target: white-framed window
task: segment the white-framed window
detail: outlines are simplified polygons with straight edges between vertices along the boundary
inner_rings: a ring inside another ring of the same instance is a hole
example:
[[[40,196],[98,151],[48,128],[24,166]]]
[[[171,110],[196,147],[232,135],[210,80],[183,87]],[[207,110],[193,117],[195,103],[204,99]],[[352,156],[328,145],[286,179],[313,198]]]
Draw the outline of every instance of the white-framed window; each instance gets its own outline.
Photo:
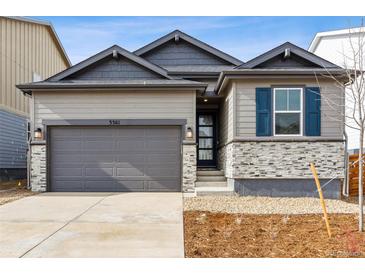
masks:
[[[303,88],[293,87],[284,87],[282,88],[274,88],[273,118],[273,131],[275,136],[303,136]]]

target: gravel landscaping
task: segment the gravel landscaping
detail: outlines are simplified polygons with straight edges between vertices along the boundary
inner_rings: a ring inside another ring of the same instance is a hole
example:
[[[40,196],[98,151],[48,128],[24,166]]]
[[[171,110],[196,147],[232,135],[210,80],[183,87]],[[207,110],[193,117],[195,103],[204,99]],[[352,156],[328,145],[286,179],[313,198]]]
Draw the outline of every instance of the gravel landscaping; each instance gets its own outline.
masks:
[[[203,211],[227,213],[265,214],[311,214],[322,213],[322,209],[320,205],[320,200],[317,198],[283,198],[261,197],[257,197],[249,196],[245,197],[233,196],[205,196],[201,197],[184,198],[184,211]],[[333,200],[329,199],[325,201],[329,213],[358,213],[358,207],[356,203],[352,203],[340,200]]]

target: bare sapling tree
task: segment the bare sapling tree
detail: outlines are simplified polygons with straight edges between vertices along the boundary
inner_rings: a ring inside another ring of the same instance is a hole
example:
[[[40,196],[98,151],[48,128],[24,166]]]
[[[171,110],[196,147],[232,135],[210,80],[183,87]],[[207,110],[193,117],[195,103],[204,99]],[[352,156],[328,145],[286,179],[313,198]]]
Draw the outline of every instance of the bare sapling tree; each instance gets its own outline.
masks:
[[[327,68],[321,79],[328,78],[334,81],[341,92],[340,96],[339,94],[328,92],[321,93],[321,102],[325,104],[333,113],[337,111],[339,115],[335,117],[327,117],[333,120],[340,121],[347,127],[359,131],[359,141],[358,139],[359,151],[358,165],[359,167],[358,193],[359,211],[359,231],[364,231],[363,210],[363,171],[364,161],[363,157],[364,151],[365,111],[365,49],[365,29],[362,21],[361,27],[357,29],[350,29],[347,40],[344,44],[340,53],[343,58],[343,61],[341,73],[334,73],[331,69]],[[319,78],[316,74],[316,78],[319,85]]]

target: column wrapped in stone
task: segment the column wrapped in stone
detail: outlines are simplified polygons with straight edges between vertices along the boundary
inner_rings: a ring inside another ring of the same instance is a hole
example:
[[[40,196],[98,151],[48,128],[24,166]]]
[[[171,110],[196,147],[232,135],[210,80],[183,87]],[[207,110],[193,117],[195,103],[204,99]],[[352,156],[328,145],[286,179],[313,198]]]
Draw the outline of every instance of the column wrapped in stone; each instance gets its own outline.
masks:
[[[183,162],[182,173],[182,191],[185,193],[194,193],[195,191],[196,173],[197,168],[196,164],[197,152],[196,145],[197,144],[194,143],[190,144],[183,144],[183,150],[182,148],[183,157],[182,155]]]
[[[31,146],[31,151],[30,158],[31,156],[30,171],[30,180],[31,190],[35,192],[42,192],[47,191],[47,176],[46,171],[47,173],[46,166],[46,144],[44,143],[32,143]]]

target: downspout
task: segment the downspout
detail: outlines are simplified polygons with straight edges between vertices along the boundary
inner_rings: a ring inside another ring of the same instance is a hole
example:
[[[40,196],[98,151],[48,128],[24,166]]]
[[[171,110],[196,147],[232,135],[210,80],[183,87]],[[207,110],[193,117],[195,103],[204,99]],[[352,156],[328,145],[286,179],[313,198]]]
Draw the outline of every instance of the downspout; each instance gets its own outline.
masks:
[[[348,197],[349,195],[349,164],[348,145],[348,136],[345,130],[344,130],[343,134],[344,134],[345,141],[345,145],[344,162],[344,168],[345,172],[344,177],[344,183],[342,193],[343,191],[343,196]]]

